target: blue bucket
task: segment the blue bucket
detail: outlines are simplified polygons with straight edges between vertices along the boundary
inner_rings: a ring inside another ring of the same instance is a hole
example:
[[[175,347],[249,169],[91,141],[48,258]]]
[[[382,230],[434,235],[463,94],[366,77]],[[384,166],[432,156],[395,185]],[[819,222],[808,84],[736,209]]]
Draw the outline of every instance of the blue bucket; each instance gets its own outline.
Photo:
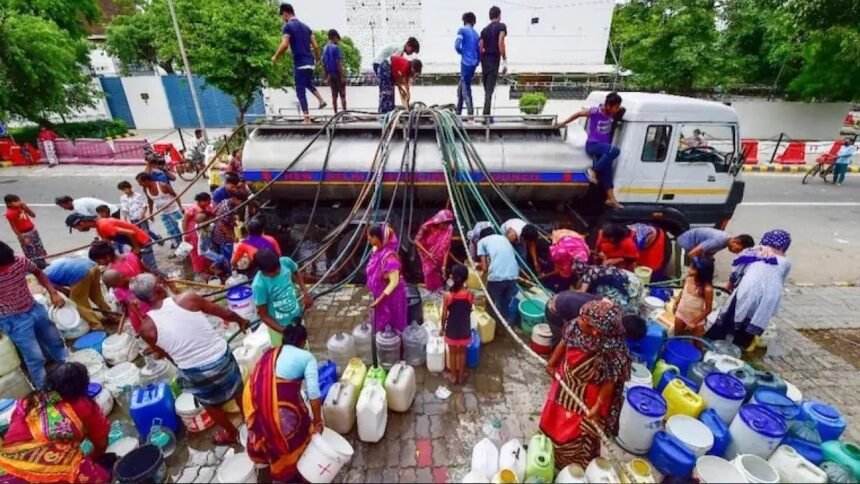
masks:
[[[702,359],[702,353],[693,345],[684,341],[671,339],[666,342],[663,354],[663,358],[668,364],[672,364],[678,367],[681,375],[687,375],[689,370],[692,365]]]
[[[73,345],[73,350],[78,351],[85,349],[92,349],[101,354],[102,352],[102,343],[108,337],[105,331],[93,331],[84,335],[76,340]]]

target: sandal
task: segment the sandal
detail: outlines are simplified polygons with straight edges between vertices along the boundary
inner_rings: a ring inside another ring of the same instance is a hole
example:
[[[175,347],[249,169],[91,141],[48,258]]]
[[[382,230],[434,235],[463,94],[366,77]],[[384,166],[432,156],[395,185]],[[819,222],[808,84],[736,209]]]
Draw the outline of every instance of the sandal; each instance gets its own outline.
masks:
[[[214,434],[212,438],[212,442],[218,446],[225,446],[234,444],[239,443],[238,435],[232,438],[229,433],[225,430],[220,430]]]

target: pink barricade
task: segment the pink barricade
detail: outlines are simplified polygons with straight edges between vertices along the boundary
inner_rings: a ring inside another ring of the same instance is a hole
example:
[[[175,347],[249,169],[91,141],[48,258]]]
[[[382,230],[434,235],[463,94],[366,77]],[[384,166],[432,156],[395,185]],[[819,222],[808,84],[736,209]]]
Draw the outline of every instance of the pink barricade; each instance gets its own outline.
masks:
[[[78,139],[75,144],[75,151],[78,159],[78,163],[86,164],[109,165],[114,163],[114,152],[110,145],[105,141],[100,139]]]
[[[74,163],[78,162],[74,144],[70,140],[59,138],[54,140],[54,144],[57,157],[60,163]]]
[[[144,147],[149,143],[145,140],[114,140],[114,159],[113,164],[122,165],[141,165],[145,163],[144,158]]]

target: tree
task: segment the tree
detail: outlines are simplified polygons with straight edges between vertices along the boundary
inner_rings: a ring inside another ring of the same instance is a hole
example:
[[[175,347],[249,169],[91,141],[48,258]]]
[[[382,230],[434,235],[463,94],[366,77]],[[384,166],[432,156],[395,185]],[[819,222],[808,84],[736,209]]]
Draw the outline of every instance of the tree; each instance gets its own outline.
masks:
[[[713,0],[631,0],[616,9],[611,32],[612,43],[623,52],[620,61],[623,67],[633,72],[632,82],[643,88],[681,92],[688,92],[695,88],[705,88],[714,86],[719,73],[719,56],[716,48],[717,34],[715,23],[715,8]]]
[[[122,63],[123,73],[128,74],[128,66],[141,63],[160,66],[168,75],[174,73],[174,58],[170,56],[163,57],[157,42],[157,23],[155,17],[156,13],[151,9],[137,14],[116,16],[107,29],[106,47],[109,54],[118,58]]]
[[[804,45],[803,54],[804,64],[798,75],[790,82],[789,89],[798,94],[801,98],[809,100],[840,101],[850,101],[860,99],[860,38],[860,28],[849,26],[841,26],[812,32]]]
[[[86,37],[83,21],[92,23],[98,20],[101,16],[99,8],[95,0],[0,0],[0,11],[8,9],[23,14],[30,15],[54,22],[60,29],[65,31],[72,37],[76,39],[82,39]]]
[[[16,116],[42,124],[50,124],[48,118],[53,114],[65,116],[83,107],[92,105],[95,97],[95,91],[86,70],[88,66],[88,48],[78,29],[64,30],[60,25],[70,25],[68,18],[58,24],[51,18],[42,18],[38,14],[51,5],[57,8],[49,13],[66,12],[78,12],[83,15],[86,11],[78,10],[85,2],[72,0],[67,5],[58,0],[19,2],[15,0],[0,0],[0,116]]]

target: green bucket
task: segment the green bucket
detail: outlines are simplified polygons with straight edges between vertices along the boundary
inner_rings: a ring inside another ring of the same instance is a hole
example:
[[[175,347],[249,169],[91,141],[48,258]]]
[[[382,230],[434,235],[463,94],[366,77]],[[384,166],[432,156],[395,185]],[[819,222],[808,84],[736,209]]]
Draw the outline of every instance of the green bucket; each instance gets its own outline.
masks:
[[[525,299],[519,303],[518,310],[519,308],[521,327],[525,333],[530,335],[537,324],[542,324],[545,320],[545,313],[546,301],[535,299]]]

